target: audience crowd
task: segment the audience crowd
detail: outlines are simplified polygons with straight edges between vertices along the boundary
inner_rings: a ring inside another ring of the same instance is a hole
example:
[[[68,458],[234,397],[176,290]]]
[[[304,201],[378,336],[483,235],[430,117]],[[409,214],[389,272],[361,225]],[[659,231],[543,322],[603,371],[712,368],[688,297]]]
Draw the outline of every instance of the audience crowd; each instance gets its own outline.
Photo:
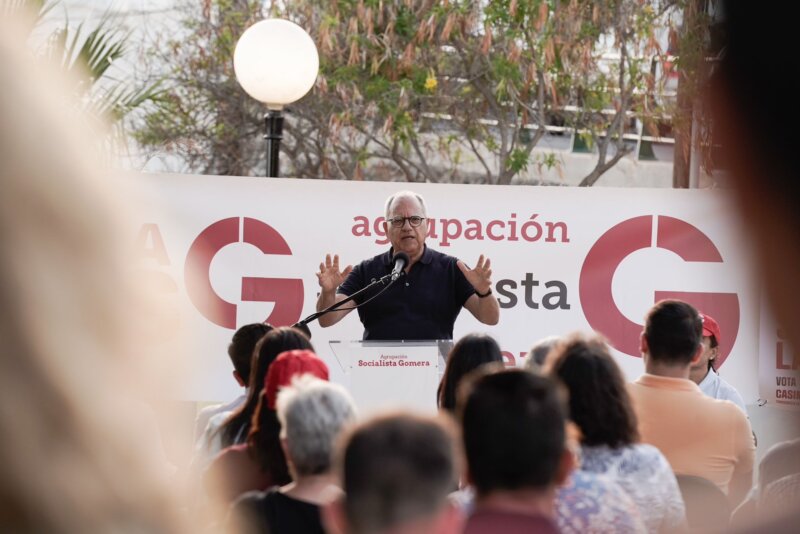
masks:
[[[717,375],[714,351],[722,335],[715,320],[681,300],[664,300],[650,308],[640,340],[643,373],[628,384],[603,337],[579,333],[537,341],[523,366],[506,367],[498,343],[487,334],[470,334],[457,341],[449,353],[435,398],[439,416],[406,412],[386,413],[359,420],[351,397],[342,387],[328,383],[328,369],[303,332],[287,327],[245,325],[234,334],[229,353],[237,382],[248,386],[238,401],[199,411],[196,448],[192,468],[204,482],[201,498],[192,500],[209,529],[234,532],[439,533],[528,532],[678,532],[730,526],[731,517],[753,518],[758,507],[752,495],[755,451],[755,438],[737,392]],[[794,480],[765,469],[773,504],[794,491]],[[252,351],[249,365],[238,355],[244,346]],[[215,506],[217,515],[204,513]],[[711,381],[718,387],[702,387]]]

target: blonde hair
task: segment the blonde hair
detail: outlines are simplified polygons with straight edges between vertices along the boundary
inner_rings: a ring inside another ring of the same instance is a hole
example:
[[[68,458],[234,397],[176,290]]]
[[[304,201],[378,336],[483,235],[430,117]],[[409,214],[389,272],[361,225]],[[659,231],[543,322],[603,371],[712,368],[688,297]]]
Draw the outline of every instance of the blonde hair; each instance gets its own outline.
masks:
[[[3,343],[0,365],[0,530],[19,532],[66,532],[183,531],[176,504],[165,484],[160,459],[141,446],[140,429],[130,422],[138,418],[131,399],[141,398],[130,387],[145,378],[134,364],[145,349],[137,342],[138,324],[131,312],[137,297],[127,278],[120,215],[124,213],[119,180],[98,168],[95,142],[90,140],[84,119],[71,115],[69,96],[54,92],[73,85],[62,76],[43,70],[25,50],[25,36],[15,32],[20,20],[0,19],[0,117],[0,339]]]

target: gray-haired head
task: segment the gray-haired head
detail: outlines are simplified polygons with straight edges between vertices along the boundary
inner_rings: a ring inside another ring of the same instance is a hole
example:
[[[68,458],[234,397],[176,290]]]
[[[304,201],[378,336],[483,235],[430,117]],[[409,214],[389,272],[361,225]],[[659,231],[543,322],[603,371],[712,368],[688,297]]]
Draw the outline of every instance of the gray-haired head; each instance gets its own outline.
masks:
[[[424,198],[420,195],[409,190],[405,190],[392,194],[394,195],[389,196],[385,204],[385,217],[387,220],[390,216],[392,207],[398,200],[405,199],[410,199],[418,203],[421,208],[422,216],[427,218],[427,210]]]
[[[549,336],[538,340],[530,350],[525,360],[525,368],[529,370],[537,372],[540,371],[546,360],[547,355],[564,339],[559,336]]]
[[[286,440],[286,448],[295,476],[306,476],[324,473],[330,470],[332,450],[339,433],[349,423],[355,421],[356,411],[352,396],[342,387],[306,374],[294,378],[291,385],[282,389],[277,398],[277,415],[281,425],[281,437]]]

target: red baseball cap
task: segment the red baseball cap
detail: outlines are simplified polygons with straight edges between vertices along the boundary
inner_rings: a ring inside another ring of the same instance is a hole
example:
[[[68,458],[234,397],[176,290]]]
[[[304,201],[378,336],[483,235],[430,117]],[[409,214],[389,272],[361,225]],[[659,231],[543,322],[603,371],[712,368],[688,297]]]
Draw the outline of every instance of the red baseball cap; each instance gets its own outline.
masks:
[[[702,335],[706,337],[714,336],[716,343],[720,345],[721,339],[720,327],[714,318],[706,314],[701,313],[700,316],[702,320],[703,326]]]
[[[293,350],[280,353],[269,367],[265,380],[265,391],[269,409],[275,410],[277,396],[280,389],[290,384],[293,377],[308,373],[325,381],[329,380],[329,371],[327,365],[313,352],[309,350]]]

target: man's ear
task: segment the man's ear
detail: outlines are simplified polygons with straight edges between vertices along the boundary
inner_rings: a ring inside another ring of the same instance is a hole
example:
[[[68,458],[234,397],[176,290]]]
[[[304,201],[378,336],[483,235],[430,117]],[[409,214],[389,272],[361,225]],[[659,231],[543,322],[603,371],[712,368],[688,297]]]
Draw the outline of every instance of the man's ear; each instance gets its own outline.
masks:
[[[471,475],[470,470],[468,465],[465,460],[464,462],[462,487],[470,486],[474,488],[474,481]]]
[[[346,534],[348,531],[348,527],[344,505],[345,496],[343,495],[338,498],[330,501],[322,506],[321,510],[322,520],[325,531],[329,534]]]
[[[238,371],[234,370],[232,374],[237,383],[242,387],[247,387],[247,383],[245,382],[241,376]]]
[[[565,447],[560,459],[556,475],[555,485],[560,486],[564,485],[572,472],[577,468],[578,462],[576,454],[567,447]]]
[[[709,362],[711,366],[715,371],[716,369],[716,363],[718,356],[719,352],[719,348],[718,346],[710,349]]]
[[[691,361],[691,365],[696,365],[699,361],[703,353],[704,349],[703,345],[701,342],[698,346],[696,351]]]
[[[287,440],[284,436],[279,438],[281,448],[288,463],[290,460],[290,456],[288,453],[288,445]]]
[[[647,366],[649,357],[649,346],[643,330],[643,332],[640,335],[640,352],[642,359],[644,365]]]
[[[640,333],[640,341],[639,345],[640,353],[643,354],[649,353],[649,348],[646,337],[645,338],[644,331]]]

